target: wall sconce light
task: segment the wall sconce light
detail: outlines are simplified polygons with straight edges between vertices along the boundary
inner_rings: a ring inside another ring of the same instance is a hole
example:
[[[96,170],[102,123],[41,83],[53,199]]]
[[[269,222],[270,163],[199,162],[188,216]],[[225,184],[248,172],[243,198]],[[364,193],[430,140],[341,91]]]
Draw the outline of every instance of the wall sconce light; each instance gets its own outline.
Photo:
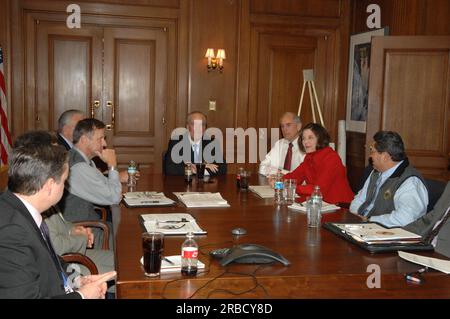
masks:
[[[224,49],[218,49],[217,54],[215,57],[214,50],[215,49],[209,48],[208,48],[204,57],[208,59],[208,62],[207,66],[208,72],[218,69],[222,74],[223,70],[223,60],[226,59],[226,54]]]

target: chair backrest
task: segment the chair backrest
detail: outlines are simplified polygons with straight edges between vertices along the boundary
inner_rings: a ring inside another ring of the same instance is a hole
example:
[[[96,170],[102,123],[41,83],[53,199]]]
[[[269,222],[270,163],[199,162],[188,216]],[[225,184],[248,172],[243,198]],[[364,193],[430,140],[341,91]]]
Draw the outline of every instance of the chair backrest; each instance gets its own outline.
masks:
[[[357,187],[354,191],[355,191],[355,194],[359,192],[363,187],[366,181],[373,169],[373,167],[370,163],[369,165],[365,167],[361,178]]]
[[[165,158],[167,151],[166,149],[162,154],[162,169],[163,175],[166,175],[166,171]]]
[[[438,201],[442,194],[446,186],[446,183],[440,181],[429,179],[425,179],[425,185],[428,191],[429,202],[427,208],[427,212],[431,211],[434,207],[437,201]]]
[[[0,169],[0,192],[2,192],[7,189],[8,175],[8,166],[1,166]]]

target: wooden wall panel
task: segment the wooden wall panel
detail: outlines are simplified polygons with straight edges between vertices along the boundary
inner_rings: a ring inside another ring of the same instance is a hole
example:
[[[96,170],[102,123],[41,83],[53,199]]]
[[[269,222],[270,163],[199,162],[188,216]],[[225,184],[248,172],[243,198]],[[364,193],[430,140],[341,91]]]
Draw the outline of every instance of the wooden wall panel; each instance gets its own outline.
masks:
[[[374,63],[371,68],[369,95],[369,107],[370,111],[367,132],[366,145],[372,141],[371,136],[379,130],[395,130],[402,136],[408,156],[412,164],[426,177],[445,180],[449,178],[448,169],[450,110],[450,36],[432,37],[423,36],[421,37],[376,37],[372,43],[372,59]],[[366,160],[369,154],[366,150]]]
[[[359,33],[369,31],[366,25],[366,21],[368,16],[366,9],[369,4],[378,4],[381,9],[381,27],[388,26],[390,35],[450,35],[450,2],[447,0],[352,0],[351,29],[351,33]],[[347,148],[352,150],[352,152],[347,152],[347,163],[349,179],[353,187],[357,185],[362,174],[363,169],[366,164],[365,159],[365,150],[364,146],[366,138],[366,134],[351,132],[347,132],[347,139],[348,143]]]
[[[203,0],[192,1],[190,10],[191,14],[190,77],[189,111],[199,110],[208,115],[208,126],[220,128],[224,132],[227,127],[234,127],[237,51],[238,1],[219,0],[215,1]],[[205,53],[207,48],[213,48],[217,55],[217,49],[226,49],[226,60],[224,60],[224,72],[215,71],[207,72]],[[209,111],[208,106],[209,100],[216,100],[216,111]]]
[[[446,84],[448,84],[449,56],[448,51],[411,51],[401,52],[395,50],[386,52],[385,57],[386,62],[384,78],[383,111],[382,127],[390,127],[404,133],[402,137],[409,150],[422,151],[442,151],[445,133],[443,121],[446,117],[447,89]]]
[[[53,110],[49,112],[50,115],[54,114],[55,116],[49,116],[48,128],[53,130],[57,129],[57,115],[68,109],[82,109],[84,112],[90,103],[91,72],[90,65],[91,67],[90,54],[91,50],[89,38],[75,40],[68,38],[50,37],[49,61],[51,65],[49,65],[49,78],[53,80],[52,93],[50,93],[51,105]]]
[[[300,1],[284,0],[279,0],[275,1],[271,0],[252,0],[250,3],[250,12],[253,14],[265,14],[288,15],[300,16],[317,17],[340,17],[340,10],[341,0],[324,0],[320,1],[314,0],[304,0]]]
[[[116,39],[116,58],[116,75],[115,79],[116,97],[117,105],[123,107],[117,107],[116,120],[116,131],[120,136],[120,132],[137,132],[153,136],[155,129],[154,117],[155,101],[155,77],[155,41],[131,40]],[[144,109],[141,105],[145,105]]]
[[[77,0],[77,3],[80,2],[105,3],[119,4],[126,5],[138,5],[145,6],[160,7],[175,8],[179,8],[180,6],[180,1],[183,1],[181,0]]]

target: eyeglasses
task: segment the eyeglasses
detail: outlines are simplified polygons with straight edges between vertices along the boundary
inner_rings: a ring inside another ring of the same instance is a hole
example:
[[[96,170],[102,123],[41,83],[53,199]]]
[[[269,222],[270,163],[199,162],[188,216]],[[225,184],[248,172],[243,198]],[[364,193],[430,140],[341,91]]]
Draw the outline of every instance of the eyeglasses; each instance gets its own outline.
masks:
[[[368,148],[370,153],[378,153],[378,151],[375,147],[374,145],[365,145],[365,148]]]

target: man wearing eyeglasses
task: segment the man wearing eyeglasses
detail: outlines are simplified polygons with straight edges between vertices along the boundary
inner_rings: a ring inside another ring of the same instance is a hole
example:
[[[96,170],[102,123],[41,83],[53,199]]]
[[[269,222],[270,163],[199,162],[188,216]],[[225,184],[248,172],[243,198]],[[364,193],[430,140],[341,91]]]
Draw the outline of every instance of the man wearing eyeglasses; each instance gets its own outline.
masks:
[[[350,206],[350,211],[360,216],[365,220],[381,223],[387,227],[402,227],[414,221],[426,213],[426,209],[428,204],[428,193],[422,176],[415,168],[411,166],[406,155],[403,141],[401,137],[398,133],[390,131],[379,131],[373,137],[374,141],[370,148],[370,157],[372,160],[374,169],[366,181],[363,187],[355,197]]]
[[[173,131],[164,159],[164,173],[167,175],[184,175],[185,164],[190,163],[193,173],[196,173],[196,167],[195,163],[206,163],[205,175],[224,175],[227,171],[227,166],[222,154],[220,142],[212,137],[208,136],[205,132],[207,127],[207,119],[206,115],[199,111],[192,111],[187,115],[186,124],[186,129],[176,130]]]
[[[283,138],[277,141],[265,158],[260,164],[259,173],[266,176],[273,174],[280,170],[284,173],[287,173],[292,171],[302,163],[305,155],[304,153],[300,151],[298,144],[298,138],[302,125],[300,117],[291,112],[285,112],[280,119],[280,126],[283,134]]]

